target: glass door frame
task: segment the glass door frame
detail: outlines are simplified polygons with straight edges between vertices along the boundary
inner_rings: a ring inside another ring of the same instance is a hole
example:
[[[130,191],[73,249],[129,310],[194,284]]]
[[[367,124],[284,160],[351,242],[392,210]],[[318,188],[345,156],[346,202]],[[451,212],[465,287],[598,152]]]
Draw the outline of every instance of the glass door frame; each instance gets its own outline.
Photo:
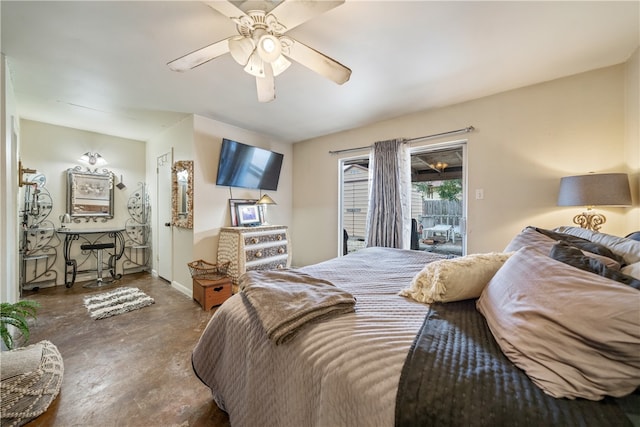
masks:
[[[460,232],[462,243],[462,256],[466,255],[467,251],[468,241],[467,227],[468,209],[468,168],[467,139],[453,141],[410,147],[410,156],[418,154],[436,151],[453,150],[462,149],[462,175],[461,179],[462,187],[462,194],[461,198],[462,206],[462,216],[460,219]]]
[[[462,255],[466,255],[468,243],[467,225],[468,211],[468,160],[467,139],[438,143],[410,147],[410,157],[411,155],[433,151],[451,150],[462,149],[462,176],[461,180],[462,186],[462,212],[463,216],[460,220],[460,233],[462,241]],[[344,172],[345,166],[358,160],[370,159],[370,152],[338,159],[338,169],[339,173],[338,186],[338,224],[337,235],[338,239],[337,252],[337,256],[343,256],[344,246],[343,234],[344,226],[343,210],[345,205],[344,196]]]

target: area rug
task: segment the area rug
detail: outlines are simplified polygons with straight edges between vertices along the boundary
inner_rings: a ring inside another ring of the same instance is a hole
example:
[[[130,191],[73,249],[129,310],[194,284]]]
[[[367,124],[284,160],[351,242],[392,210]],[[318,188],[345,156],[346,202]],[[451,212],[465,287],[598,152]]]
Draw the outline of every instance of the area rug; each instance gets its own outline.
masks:
[[[154,304],[155,300],[137,288],[123,287],[112,291],[90,296],[84,298],[84,304],[88,310],[91,317],[96,320],[106,318],[135,310]]]

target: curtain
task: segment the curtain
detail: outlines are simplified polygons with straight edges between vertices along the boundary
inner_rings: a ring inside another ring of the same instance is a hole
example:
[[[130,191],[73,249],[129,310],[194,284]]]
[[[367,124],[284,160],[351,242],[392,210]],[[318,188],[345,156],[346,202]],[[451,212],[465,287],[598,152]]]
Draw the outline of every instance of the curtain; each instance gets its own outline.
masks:
[[[407,145],[403,139],[380,141],[375,143],[372,148],[370,167],[371,183],[367,221],[367,231],[366,242],[367,246],[377,246],[409,249],[410,243],[411,225],[410,210],[411,196],[410,155]]]

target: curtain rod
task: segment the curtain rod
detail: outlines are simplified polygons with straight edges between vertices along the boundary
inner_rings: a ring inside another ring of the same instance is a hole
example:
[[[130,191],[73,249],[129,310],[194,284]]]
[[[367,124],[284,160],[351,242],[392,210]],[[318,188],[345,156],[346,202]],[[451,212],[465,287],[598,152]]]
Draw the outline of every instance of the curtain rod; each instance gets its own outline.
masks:
[[[443,136],[462,133],[468,133],[473,131],[476,129],[472,126],[468,126],[468,127],[450,131],[425,136],[417,137],[411,139],[405,140],[405,143],[409,143],[422,140],[431,139]],[[333,151],[329,151],[330,154],[338,154],[347,152],[356,151],[367,149],[371,149],[372,145],[368,145],[370,146],[365,146],[347,149],[337,150]]]

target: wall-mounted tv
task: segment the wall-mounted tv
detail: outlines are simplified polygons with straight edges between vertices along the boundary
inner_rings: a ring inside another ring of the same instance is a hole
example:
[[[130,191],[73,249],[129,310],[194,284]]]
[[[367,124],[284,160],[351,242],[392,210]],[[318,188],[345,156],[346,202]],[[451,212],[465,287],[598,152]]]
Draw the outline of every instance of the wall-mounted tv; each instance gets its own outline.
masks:
[[[224,138],[222,143],[216,183],[221,186],[225,186],[267,190],[277,190],[283,158],[283,154],[277,153]]]

